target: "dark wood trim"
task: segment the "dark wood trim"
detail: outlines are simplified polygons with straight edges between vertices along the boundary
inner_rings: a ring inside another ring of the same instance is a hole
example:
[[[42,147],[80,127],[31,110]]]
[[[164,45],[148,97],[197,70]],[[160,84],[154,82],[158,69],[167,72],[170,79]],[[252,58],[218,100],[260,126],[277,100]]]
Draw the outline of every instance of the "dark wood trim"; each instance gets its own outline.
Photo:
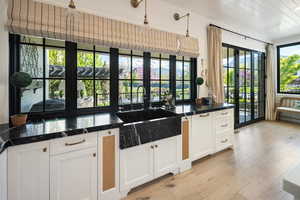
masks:
[[[110,51],[110,104],[113,111],[117,111],[118,109],[119,90],[119,85],[118,87],[119,81],[118,83],[119,69],[119,53],[118,49],[114,48],[111,48]]]
[[[146,91],[145,97],[144,108],[148,108],[150,104],[150,85],[151,67],[151,54],[149,52],[145,52],[144,55],[144,62],[143,68],[144,74],[143,79],[144,77],[143,84]]]
[[[72,42],[66,42],[66,71],[65,75],[66,81],[66,86],[65,92],[66,90],[65,108],[67,113],[71,115],[72,115],[76,114],[77,106],[77,44]]]

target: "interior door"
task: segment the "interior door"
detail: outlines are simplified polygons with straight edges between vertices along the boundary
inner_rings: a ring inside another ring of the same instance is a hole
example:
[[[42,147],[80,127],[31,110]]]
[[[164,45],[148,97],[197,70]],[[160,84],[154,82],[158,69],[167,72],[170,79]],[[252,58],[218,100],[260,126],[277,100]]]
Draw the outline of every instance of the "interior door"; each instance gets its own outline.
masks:
[[[265,75],[264,71],[265,61],[264,53],[256,51],[233,46],[225,44],[223,44],[223,59],[224,75],[225,97],[225,102],[235,104],[235,128],[243,126],[264,118],[265,98],[265,81],[264,77]]]

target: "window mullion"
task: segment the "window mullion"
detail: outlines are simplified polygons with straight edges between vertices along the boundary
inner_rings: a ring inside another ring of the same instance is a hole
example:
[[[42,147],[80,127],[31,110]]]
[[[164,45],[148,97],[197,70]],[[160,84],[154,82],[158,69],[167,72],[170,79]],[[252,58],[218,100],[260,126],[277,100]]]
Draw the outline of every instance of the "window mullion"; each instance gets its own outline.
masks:
[[[43,112],[45,112],[46,108],[45,109],[46,105],[45,105],[46,103],[46,78],[45,80],[46,76],[46,55],[45,42],[45,38],[43,38]]]

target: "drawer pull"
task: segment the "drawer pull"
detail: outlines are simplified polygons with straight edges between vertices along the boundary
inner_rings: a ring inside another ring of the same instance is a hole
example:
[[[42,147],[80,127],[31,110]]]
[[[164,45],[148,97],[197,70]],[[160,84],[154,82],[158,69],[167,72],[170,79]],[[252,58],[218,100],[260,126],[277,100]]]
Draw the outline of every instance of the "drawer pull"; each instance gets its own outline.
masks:
[[[65,146],[71,146],[80,144],[85,142],[86,141],[84,138],[83,140],[78,142],[72,143],[65,143]]]
[[[223,128],[228,127],[228,124],[224,124],[220,126]]]
[[[229,113],[227,112],[222,112],[221,115],[227,115]]]
[[[228,141],[228,139],[224,139],[226,140],[222,140],[221,143],[227,143]]]
[[[205,113],[207,114],[200,114],[199,117],[208,117],[209,115],[209,113]]]

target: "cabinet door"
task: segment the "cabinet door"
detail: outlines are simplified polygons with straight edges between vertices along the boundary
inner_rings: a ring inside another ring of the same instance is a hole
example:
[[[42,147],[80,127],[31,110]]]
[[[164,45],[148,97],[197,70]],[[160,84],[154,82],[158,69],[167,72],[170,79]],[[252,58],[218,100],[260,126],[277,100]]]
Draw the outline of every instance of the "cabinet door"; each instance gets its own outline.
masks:
[[[173,172],[179,168],[179,161],[181,154],[180,148],[181,144],[176,140],[182,136],[175,136],[177,137],[173,137],[154,142],[154,167],[155,165],[154,172],[155,178],[162,176],[171,172]]]
[[[75,151],[67,153],[51,156],[50,189],[50,200],[97,200],[97,147],[87,149]]]
[[[120,186],[122,192],[152,180],[154,176],[153,167],[154,148],[152,142],[147,144],[141,145],[126,149],[120,151]]]
[[[203,157],[212,153],[213,153],[214,149],[214,139],[213,134],[212,117],[211,113],[203,113],[205,114],[201,114],[192,116],[192,136],[191,143],[192,141],[191,148],[192,161],[199,159]]]
[[[23,145],[12,147],[8,149],[8,199],[11,200],[49,200],[49,142],[42,142],[40,143],[36,143]]]

